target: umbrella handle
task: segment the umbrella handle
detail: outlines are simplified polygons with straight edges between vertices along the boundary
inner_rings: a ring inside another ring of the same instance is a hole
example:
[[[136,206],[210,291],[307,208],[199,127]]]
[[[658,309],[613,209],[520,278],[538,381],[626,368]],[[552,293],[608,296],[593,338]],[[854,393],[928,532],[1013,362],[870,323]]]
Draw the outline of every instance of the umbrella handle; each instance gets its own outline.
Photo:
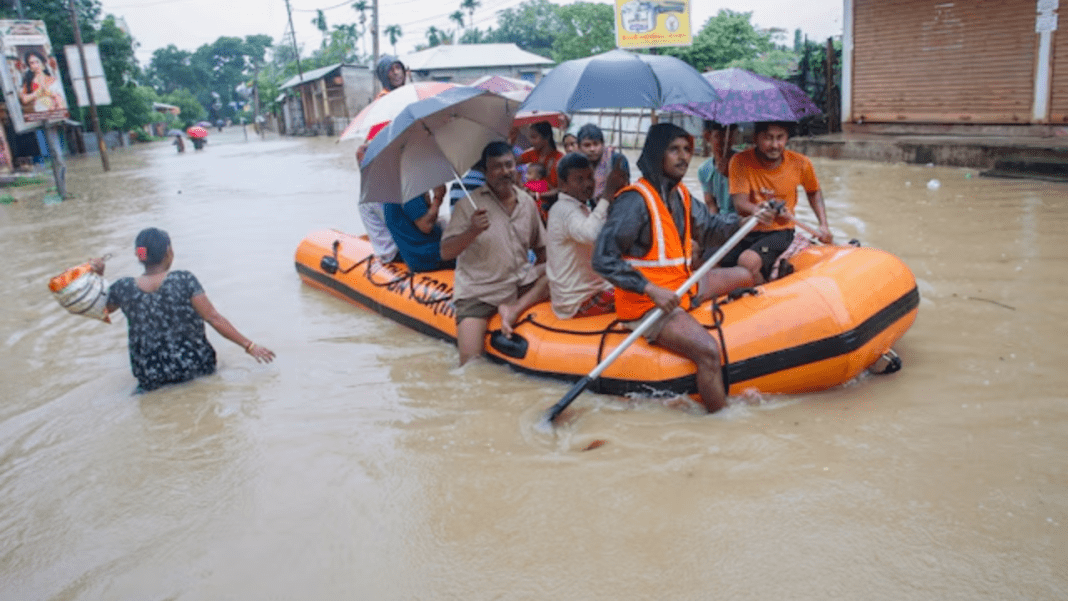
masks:
[[[465,195],[471,204],[472,208],[476,211],[478,210],[478,207],[471,196],[466,187],[462,182],[461,176],[457,174],[455,168],[452,168],[453,173],[457,183],[459,184],[460,188],[464,191]]]

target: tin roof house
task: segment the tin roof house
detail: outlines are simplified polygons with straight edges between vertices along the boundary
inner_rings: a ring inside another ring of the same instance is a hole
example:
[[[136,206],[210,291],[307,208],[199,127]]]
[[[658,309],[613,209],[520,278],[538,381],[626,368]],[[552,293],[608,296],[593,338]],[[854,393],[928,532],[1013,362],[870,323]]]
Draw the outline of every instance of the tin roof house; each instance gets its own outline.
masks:
[[[340,132],[355,115],[373,99],[374,89],[373,75],[366,66],[338,63],[310,71],[290,78],[279,89],[287,95],[282,107],[284,131],[289,134],[307,133],[333,135]]]
[[[500,75],[524,80],[535,84],[540,80],[543,70],[555,64],[552,60],[523,50],[513,43],[495,44],[460,44],[440,45],[399,57],[410,71],[413,81],[441,81],[465,84],[485,75]]]

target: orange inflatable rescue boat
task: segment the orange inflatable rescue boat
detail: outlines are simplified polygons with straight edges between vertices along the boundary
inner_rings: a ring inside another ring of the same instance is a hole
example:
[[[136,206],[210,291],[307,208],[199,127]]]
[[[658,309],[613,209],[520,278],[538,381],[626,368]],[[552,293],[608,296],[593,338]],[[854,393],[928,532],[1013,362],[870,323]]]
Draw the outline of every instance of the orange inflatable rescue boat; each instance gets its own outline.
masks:
[[[813,246],[790,258],[795,272],[734,299],[723,297],[690,311],[725,346],[726,374],[731,395],[752,389],[767,393],[800,393],[827,389],[856,377],[883,357],[914,322],[920,300],[914,276],[899,258],[877,249],[848,246]],[[452,271],[412,273],[401,263],[382,264],[374,256],[367,238],[323,229],[307,236],[296,250],[296,268],[304,283],[374,311],[425,334],[455,343]],[[590,373],[630,332],[619,325],[613,315],[558,320],[547,302],[535,305],[518,319],[512,340],[501,336],[499,316],[491,319],[485,347],[487,356],[523,372],[574,382]],[[679,394],[696,394],[695,367],[691,361],[638,339],[589,388],[605,394],[673,392]]]

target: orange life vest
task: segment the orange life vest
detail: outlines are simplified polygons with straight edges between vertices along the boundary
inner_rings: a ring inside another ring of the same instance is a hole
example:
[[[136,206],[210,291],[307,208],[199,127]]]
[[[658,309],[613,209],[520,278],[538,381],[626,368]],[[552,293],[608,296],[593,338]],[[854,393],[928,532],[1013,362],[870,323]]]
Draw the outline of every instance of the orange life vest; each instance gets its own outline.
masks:
[[[677,188],[682,198],[685,214],[685,230],[681,239],[668,208],[650,182],[641,177],[634,185],[623,188],[620,192],[631,190],[639,192],[645,200],[651,223],[651,244],[647,253],[640,257],[624,255],[624,260],[641,273],[652,283],[673,291],[677,290],[689,277],[692,252],[691,227],[691,197],[687,188],[681,183]],[[618,318],[627,321],[637,319],[656,306],[647,295],[616,288],[616,309]],[[684,308],[689,306],[689,295],[682,300]]]

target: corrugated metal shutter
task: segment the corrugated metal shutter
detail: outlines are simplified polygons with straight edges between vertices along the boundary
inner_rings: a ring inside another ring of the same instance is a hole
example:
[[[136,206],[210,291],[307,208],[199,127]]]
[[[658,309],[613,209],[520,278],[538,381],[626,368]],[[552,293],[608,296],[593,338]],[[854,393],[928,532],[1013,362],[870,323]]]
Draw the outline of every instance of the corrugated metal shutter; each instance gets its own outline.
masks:
[[[1059,30],[1053,33],[1053,66],[1051,86],[1051,107],[1050,122],[1054,124],[1061,124],[1068,123],[1068,31]],[[1067,19],[1061,23],[1068,25]]]
[[[1031,118],[1037,38],[1035,32],[1036,0],[855,0],[854,10],[853,91],[852,117],[867,122],[910,122],[1029,123]]]

